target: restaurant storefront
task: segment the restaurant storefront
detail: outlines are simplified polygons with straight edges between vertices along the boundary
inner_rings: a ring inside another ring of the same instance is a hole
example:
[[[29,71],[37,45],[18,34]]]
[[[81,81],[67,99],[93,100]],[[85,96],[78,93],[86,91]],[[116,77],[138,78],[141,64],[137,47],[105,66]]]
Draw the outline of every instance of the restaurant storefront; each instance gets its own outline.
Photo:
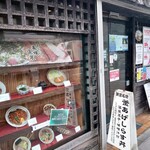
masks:
[[[111,113],[113,102],[113,98],[115,90],[120,89],[130,91],[134,93],[134,100],[135,110],[136,116],[147,110],[149,105],[148,105],[144,87],[145,84],[150,82],[148,74],[149,64],[149,53],[146,48],[150,46],[149,45],[146,47],[145,44],[147,44],[149,40],[147,35],[145,35],[149,32],[150,22],[149,24],[150,16],[150,9],[149,11],[150,3],[148,0],[112,0],[98,0],[97,3],[97,7],[98,33],[98,44],[100,65],[99,66],[100,78],[99,76],[101,86],[106,88],[104,91],[105,95],[105,99],[100,91],[101,98],[106,101],[100,103],[101,107],[101,111],[107,113],[101,117],[102,121],[102,131],[107,133],[108,131]],[[106,149],[106,137],[105,135],[102,141],[102,148]],[[103,57],[104,63],[100,62]],[[102,81],[102,75],[105,82]],[[140,52],[138,51],[140,48]]]

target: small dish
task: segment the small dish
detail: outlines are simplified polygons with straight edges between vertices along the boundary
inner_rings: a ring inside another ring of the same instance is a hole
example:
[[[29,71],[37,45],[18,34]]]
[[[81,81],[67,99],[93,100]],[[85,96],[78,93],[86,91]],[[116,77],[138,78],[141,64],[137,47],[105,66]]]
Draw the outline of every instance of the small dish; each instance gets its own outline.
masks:
[[[30,90],[29,86],[25,85],[26,84],[23,84],[19,85],[16,87],[18,94],[23,95],[27,94]]]
[[[67,79],[67,78],[64,72],[63,72],[59,70],[49,70],[47,74],[47,78],[49,81],[51,83],[56,86],[62,86],[64,81],[68,80]]]
[[[26,125],[27,124],[27,120],[31,119],[30,118],[30,113],[27,108],[26,108],[22,106],[13,106],[11,107],[6,111],[5,118],[8,124],[14,127],[22,127]]]
[[[45,89],[47,87],[47,83],[45,81],[41,81],[38,83],[38,87],[40,87],[41,85],[42,89]]]
[[[51,110],[51,109],[55,109],[57,108],[53,105],[51,104],[47,104],[43,107],[43,111],[45,115],[50,116]]]
[[[50,144],[54,139],[54,133],[52,129],[47,127],[42,128],[39,132],[39,138],[42,143],[46,144]]]
[[[30,140],[26,137],[20,137],[16,139],[13,144],[13,150],[30,150],[31,148],[31,144]]]

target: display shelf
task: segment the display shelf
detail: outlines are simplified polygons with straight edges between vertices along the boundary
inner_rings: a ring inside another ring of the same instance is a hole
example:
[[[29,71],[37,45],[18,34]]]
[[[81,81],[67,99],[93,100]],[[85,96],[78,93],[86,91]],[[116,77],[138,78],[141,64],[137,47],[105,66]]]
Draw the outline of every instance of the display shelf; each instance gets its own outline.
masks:
[[[39,139],[37,140],[32,141],[32,147],[37,145],[40,144],[41,150],[45,150],[57,144],[58,143],[55,137],[60,134],[62,134],[56,131],[54,132],[55,136],[54,139],[50,144],[46,144],[42,143]],[[63,133],[63,140],[65,140],[69,138],[70,138],[76,134],[80,134],[82,131],[80,131],[77,133],[75,131],[75,127],[68,127],[68,128],[71,132],[71,134],[69,135],[64,135]]]
[[[11,139],[17,138],[19,135],[28,134],[32,132],[32,126],[25,125],[24,127],[17,128],[13,127],[8,124],[7,125],[1,126],[0,129],[0,134],[1,132],[0,137],[0,143],[1,143],[7,140],[8,138]],[[42,123],[50,119],[49,118],[49,117],[44,114],[40,114],[40,115],[35,116],[37,120],[37,124]],[[77,114],[80,114],[82,112],[82,108],[78,106],[77,109]],[[64,106],[60,106],[60,108],[64,108]]]
[[[37,69],[35,70],[45,69],[49,68],[49,69],[53,68],[57,68],[57,67],[61,68],[66,67],[73,67],[78,65],[82,65],[82,61],[75,61],[73,62],[62,63],[48,64],[35,64],[20,66],[16,66],[4,67],[0,67],[0,74],[5,73],[5,74],[8,73],[15,73],[24,72],[31,71]]]
[[[0,102],[1,107],[0,108],[1,109],[3,109],[13,105],[18,105],[24,103],[31,102],[42,99],[57,95],[64,94],[65,92],[65,87],[63,86],[59,87],[53,86],[54,87],[49,87],[43,90],[43,93],[34,95],[33,92],[31,92],[25,95],[19,95],[18,93],[14,93],[9,96],[11,96],[11,100],[6,101],[2,102]],[[75,91],[76,90],[81,89],[81,85],[79,84],[77,84],[73,83]]]

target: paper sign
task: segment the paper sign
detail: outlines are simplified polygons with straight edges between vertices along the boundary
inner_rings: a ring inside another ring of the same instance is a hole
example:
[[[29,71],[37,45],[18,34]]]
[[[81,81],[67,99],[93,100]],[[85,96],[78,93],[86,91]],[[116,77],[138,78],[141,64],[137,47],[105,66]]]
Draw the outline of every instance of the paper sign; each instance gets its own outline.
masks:
[[[109,128],[108,137],[107,142],[112,145],[116,147],[121,150],[132,150],[130,149],[138,150],[137,141],[136,124],[135,113],[134,100],[133,96],[133,92],[131,92],[120,90],[116,90],[114,96],[113,104],[112,108],[111,117]]]
[[[45,122],[32,126],[32,130],[34,130],[32,132],[40,129],[44,127],[49,126],[49,120],[45,121]]]
[[[53,109],[51,110],[50,121],[50,125],[53,126],[63,125],[67,125],[68,119],[69,109]]]
[[[55,137],[58,143],[60,140],[63,140],[63,136],[64,135],[60,134]]]
[[[28,120],[28,125],[30,126],[36,124],[37,124],[37,119],[35,117]]]
[[[137,77],[136,75],[137,79],[137,82],[141,82],[140,81],[146,80],[147,77],[146,72],[147,68],[145,67],[141,67],[143,68],[137,68],[137,74],[136,72]]]
[[[68,80],[63,82],[65,87],[71,86],[71,82]]]
[[[0,102],[1,102],[5,101],[10,100],[10,93],[6,93],[4,94],[0,94]]]
[[[41,150],[41,148],[40,144],[37,145],[32,147],[32,150]]]
[[[75,129],[75,131],[76,133],[80,131],[81,129],[80,125],[79,127],[78,125]]]
[[[138,64],[142,64],[143,62],[143,44],[136,44],[136,66]]]
[[[143,27],[143,46],[144,52],[143,57],[144,55],[143,60],[143,65],[145,66],[150,65],[150,28],[148,27]]]
[[[111,70],[110,73],[110,82],[119,80],[120,74],[120,73],[119,69],[114,69],[116,70]]]
[[[33,93],[35,94],[39,94],[43,92],[42,87],[37,87],[33,89]]]

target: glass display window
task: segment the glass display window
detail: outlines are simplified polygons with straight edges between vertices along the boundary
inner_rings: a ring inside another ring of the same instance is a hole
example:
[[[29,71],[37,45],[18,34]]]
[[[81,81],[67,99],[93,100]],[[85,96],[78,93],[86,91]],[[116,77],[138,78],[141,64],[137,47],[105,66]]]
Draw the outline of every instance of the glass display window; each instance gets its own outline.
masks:
[[[0,34],[1,38],[0,45],[0,119],[0,149],[12,149],[17,150],[21,149],[28,150],[32,148],[35,149],[39,146],[42,150],[47,149],[54,149],[59,145],[80,135],[88,131],[87,119],[89,119],[85,114],[86,103],[85,88],[86,78],[84,78],[83,51],[83,46],[82,35],[76,34],[66,34],[33,32],[35,33],[25,32],[5,31]]]

